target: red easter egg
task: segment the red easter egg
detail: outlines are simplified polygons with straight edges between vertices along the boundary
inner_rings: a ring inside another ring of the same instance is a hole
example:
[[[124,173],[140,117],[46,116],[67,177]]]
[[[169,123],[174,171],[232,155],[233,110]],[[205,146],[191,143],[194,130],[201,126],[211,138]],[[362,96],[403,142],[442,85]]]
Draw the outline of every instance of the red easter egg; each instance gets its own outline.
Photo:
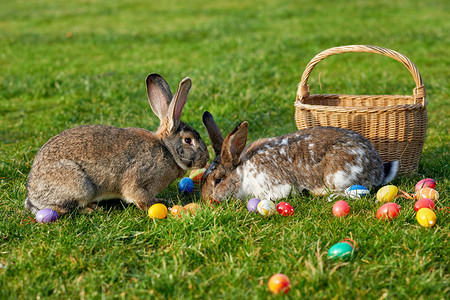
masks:
[[[430,199],[426,198],[422,198],[416,202],[414,206],[414,210],[417,212],[419,209],[423,208],[427,208],[434,209],[435,203]]]
[[[332,208],[333,214],[337,217],[339,217],[344,216],[348,214],[350,210],[350,208],[347,202],[343,200],[339,200],[334,204]]]
[[[419,181],[415,186],[415,191],[417,192],[421,189],[427,187],[434,189],[436,185],[436,181],[434,179],[430,178],[426,178]]]
[[[400,206],[395,203],[391,202],[388,202],[380,207],[377,212],[376,217],[379,219],[388,219],[390,220],[398,216],[400,212]]]
[[[291,286],[291,284],[289,278],[285,274],[277,273],[272,276],[269,280],[268,285],[270,291],[275,294],[285,294],[290,290]]]
[[[294,210],[292,206],[288,203],[286,202],[281,202],[277,204],[276,208],[278,213],[283,216],[291,216],[294,214]]]

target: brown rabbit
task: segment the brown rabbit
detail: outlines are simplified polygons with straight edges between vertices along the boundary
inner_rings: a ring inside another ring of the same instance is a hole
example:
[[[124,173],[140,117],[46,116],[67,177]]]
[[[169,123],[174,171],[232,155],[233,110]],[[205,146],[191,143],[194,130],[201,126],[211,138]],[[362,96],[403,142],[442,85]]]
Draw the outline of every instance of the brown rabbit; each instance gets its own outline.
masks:
[[[151,205],[160,201],[154,196],[191,168],[199,168],[205,166],[209,159],[207,147],[198,132],[180,120],[182,110],[186,102],[192,81],[187,77],[180,82],[177,92],[173,98],[168,84],[159,74],[150,74],[146,80],[148,97],[152,110],[160,120],[160,126],[155,133],[139,128],[119,128],[103,125],[82,126],[66,130],[50,139],[37,153],[28,177],[25,207],[34,213],[41,209],[47,208],[55,210],[59,214],[64,214],[78,208],[95,207],[94,203],[101,200],[114,199],[121,199],[128,203],[133,203],[143,210],[147,210]]]
[[[219,201],[225,200],[232,196],[239,199],[247,197],[256,197],[262,200],[274,200],[288,196],[291,191],[298,192],[307,190],[316,195],[324,195],[330,192],[344,193],[345,189],[355,184],[363,185],[368,188],[384,184],[395,177],[398,167],[398,161],[383,164],[378,154],[371,143],[361,135],[350,130],[333,127],[319,127],[301,130],[284,136],[262,139],[256,141],[245,148],[248,134],[248,122],[242,122],[224,139],[210,112],[204,112],[203,121],[213,145],[216,157],[202,177],[202,199],[207,201],[213,199]]]

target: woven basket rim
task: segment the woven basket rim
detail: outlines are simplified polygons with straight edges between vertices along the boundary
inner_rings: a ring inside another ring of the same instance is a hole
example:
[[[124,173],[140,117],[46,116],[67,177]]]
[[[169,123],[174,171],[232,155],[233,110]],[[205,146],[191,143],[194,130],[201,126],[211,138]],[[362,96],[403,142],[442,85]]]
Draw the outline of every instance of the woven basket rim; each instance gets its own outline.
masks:
[[[353,107],[345,106],[333,106],[310,104],[306,104],[296,99],[294,106],[298,108],[306,108],[310,110],[323,111],[335,112],[344,113],[362,113],[383,112],[387,112],[424,109],[426,108],[421,104],[406,104],[387,106],[351,106]]]

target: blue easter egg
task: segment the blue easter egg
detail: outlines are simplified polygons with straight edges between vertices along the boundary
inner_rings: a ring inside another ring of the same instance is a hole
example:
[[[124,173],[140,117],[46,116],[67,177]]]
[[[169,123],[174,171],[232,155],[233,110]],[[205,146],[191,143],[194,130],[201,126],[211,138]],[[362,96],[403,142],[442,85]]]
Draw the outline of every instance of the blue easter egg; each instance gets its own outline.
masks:
[[[194,188],[194,184],[193,180],[188,177],[184,177],[186,178],[182,178],[179,183],[179,188],[181,192],[186,193],[190,193],[192,192]]]
[[[329,249],[328,256],[329,259],[338,259],[347,260],[351,258],[353,256],[354,252],[354,248],[348,243],[344,242],[341,242],[334,245]]]
[[[351,186],[345,190],[345,193],[349,198],[354,199],[358,199],[362,197],[368,196],[370,194],[369,190],[365,187],[361,185],[353,185]]]

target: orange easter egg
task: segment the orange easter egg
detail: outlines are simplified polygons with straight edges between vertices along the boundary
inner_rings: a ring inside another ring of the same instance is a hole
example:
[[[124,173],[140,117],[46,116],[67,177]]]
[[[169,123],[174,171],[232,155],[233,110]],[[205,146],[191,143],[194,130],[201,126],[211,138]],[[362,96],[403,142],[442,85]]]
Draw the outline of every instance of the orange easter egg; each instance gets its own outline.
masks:
[[[417,192],[416,197],[416,199],[428,198],[434,201],[439,199],[439,193],[435,190],[429,187],[424,187],[426,188],[422,188]]]
[[[175,217],[182,217],[180,216],[184,213],[186,213],[186,209],[182,206],[178,205],[174,205],[170,210],[171,214]]]
[[[196,211],[200,209],[200,205],[197,203],[190,203],[186,205],[185,204],[184,208],[186,211],[192,214],[195,214]]]

